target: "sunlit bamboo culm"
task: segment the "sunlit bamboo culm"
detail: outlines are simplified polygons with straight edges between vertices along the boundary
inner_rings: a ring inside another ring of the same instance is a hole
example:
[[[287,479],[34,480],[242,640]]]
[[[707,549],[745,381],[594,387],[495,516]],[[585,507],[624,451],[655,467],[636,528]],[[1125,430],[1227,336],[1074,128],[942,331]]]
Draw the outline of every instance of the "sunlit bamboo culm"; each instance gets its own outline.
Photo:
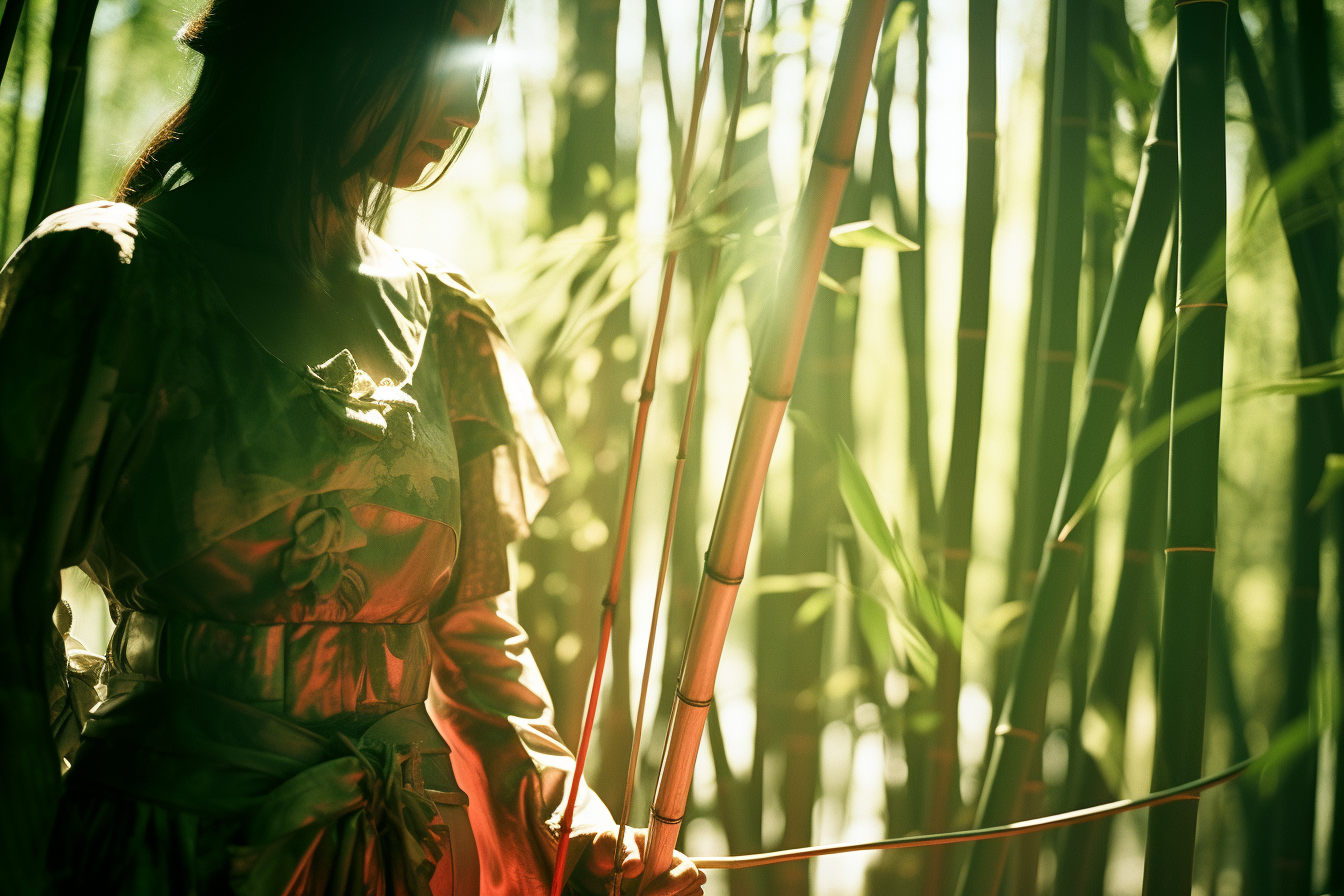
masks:
[[[672,546],[684,473],[687,460],[704,356],[704,341],[708,331],[701,333],[698,326],[694,335],[696,346],[689,376],[660,560],[654,591],[647,643],[629,754],[625,786],[618,824],[617,851],[609,887],[611,892],[619,893],[625,832],[628,824],[640,757],[640,750],[650,679],[655,654],[656,638],[664,588],[670,564]],[[748,72],[747,57],[755,0],[749,0],[743,20],[740,48],[741,61],[725,134],[718,184],[721,195],[718,209],[721,214],[727,212],[726,184],[732,173],[738,126]],[[715,242],[705,276],[705,302],[712,306],[723,245]]]
[[[1179,216],[1177,330],[1174,352],[1173,407],[1222,388],[1226,307],[1224,240],[1226,221],[1225,113],[1224,94],[1227,5],[1219,0],[1177,2]],[[1159,668],[1157,730],[1152,785],[1159,789],[1199,775],[1203,756],[1209,633],[1218,499],[1220,415],[1215,413],[1171,435],[1168,474],[1168,518]],[[1143,890],[1147,896],[1184,896],[1191,892],[1198,800],[1187,800],[1154,809],[1149,818]]]
[[[768,464],[795,378],[811,306],[841,197],[850,171],[885,6],[877,0],[853,0],[843,28],[831,85],[813,154],[812,165],[784,248],[773,305],[767,312],[748,391],[742,409],[700,585],[653,803],[646,847],[646,880],[667,869],[682,821],[695,762],[735,599],[742,579]]]
[[[1089,370],[1082,421],[1068,457],[1032,596],[1025,631],[995,739],[986,785],[977,814],[978,826],[1010,822],[1044,723],[1046,700],[1056,655],[1081,571],[1084,547],[1076,532],[1062,531],[1102,469],[1127,383],[1142,315],[1153,288],[1154,278],[1171,220],[1176,191],[1175,126],[1175,85],[1169,72],[1151,124],[1119,264],[1104,309]],[[1005,844],[987,841],[973,848],[962,892],[967,895],[994,892],[1002,869]]]
[[[610,576],[604,601],[594,671],[569,791],[561,821],[550,896],[560,896],[567,874],[567,852],[577,797],[599,704],[605,662],[611,637],[614,614],[618,604],[634,509],[634,500],[649,412],[656,385],[657,367],[678,255],[674,247],[667,251],[662,274],[662,291],[647,352],[648,356],[638,406]],[[686,130],[686,143],[675,187],[672,220],[677,221],[684,210],[694,162],[699,120],[708,83],[714,38],[722,14],[723,0],[715,0],[710,20],[709,32],[696,81],[692,106]]]
[[[995,209],[997,123],[996,118],[996,58],[997,0],[970,0],[968,18],[967,161],[960,306],[957,335],[957,362],[952,439],[940,517],[942,549],[942,591],[950,611],[964,615],[966,584],[971,552],[972,523],[984,386]],[[935,697],[937,724],[930,751],[928,801],[924,816],[926,831],[945,831],[957,798],[958,766],[958,704],[962,683],[960,645],[943,636],[936,642],[937,662]],[[946,850],[937,849],[930,852],[925,867],[924,894],[935,896],[941,891]]]

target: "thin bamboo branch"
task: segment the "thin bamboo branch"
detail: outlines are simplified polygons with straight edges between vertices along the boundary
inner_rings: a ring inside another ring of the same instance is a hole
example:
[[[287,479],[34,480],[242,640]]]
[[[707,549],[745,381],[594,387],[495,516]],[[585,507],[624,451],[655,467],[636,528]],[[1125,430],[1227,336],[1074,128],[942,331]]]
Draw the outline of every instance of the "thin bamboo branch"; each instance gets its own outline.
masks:
[[[657,367],[678,254],[675,249],[667,251],[664,265],[661,296],[648,350],[648,358],[638,406],[623,501],[617,531],[617,538],[601,623],[595,667],[568,797],[561,822],[550,896],[560,896],[566,877],[566,859],[574,812],[598,706],[608,645],[611,639],[614,612],[619,601],[624,561],[629,541],[637,481],[649,411],[656,384]],[[704,56],[696,82],[681,169],[676,183],[672,219],[678,221],[684,209],[694,160],[699,121],[709,77],[713,40],[722,14],[723,0],[715,0]]]
[[[704,340],[699,338],[690,372],[659,568],[656,581],[647,645],[630,750],[625,788],[619,821],[616,862],[613,870],[612,885],[618,888],[625,832],[628,822],[638,768],[641,741],[663,592],[669,567],[682,483],[687,459],[704,353]],[[748,72],[747,57],[751,24],[755,0],[750,0],[745,14],[740,43],[741,60],[722,153],[718,186],[721,192],[732,173],[737,131]],[[706,302],[713,300],[708,293],[714,289],[721,258],[722,244],[715,242],[706,274]],[[726,212],[726,195],[719,202],[719,213]]]
[[[957,832],[922,834],[899,838],[859,843],[848,843],[782,851],[749,856],[717,857],[697,857],[692,860],[700,869],[732,869],[809,859],[830,855],[881,849],[903,849],[930,846],[941,846],[1010,838],[1065,827],[1142,809],[1196,800],[1199,793],[1232,780],[1244,773],[1259,757],[1234,764],[1224,771],[1138,798],[1115,801],[1101,805],[997,826]]]
[[[652,880],[668,868],[685,809],[693,769],[734,602],[743,576],[766,471],[796,374],[809,314],[829,238],[850,168],[885,4],[872,0],[854,0],[846,20],[811,168],[790,232],[777,280],[778,298],[765,321],[748,392],[745,398],[699,592],[653,804],[647,842],[645,881]]]
[[[1224,236],[1226,229],[1225,110],[1224,93],[1228,6],[1221,2],[1184,2],[1177,4],[1179,219],[1177,330],[1174,352],[1173,409],[1196,395],[1222,388],[1226,309]],[[1168,480],[1168,526],[1159,669],[1157,734],[1153,768],[1154,787],[1161,788],[1199,772],[1203,756],[1209,641],[1209,621],[1216,536],[1220,419],[1218,413],[1171,435]],[[1143,891],[1150,896],[1189,894],[1193,881],[1193,859],[1198,802],[1192,800],[1179,806],[1163,806],[1149,815]]]

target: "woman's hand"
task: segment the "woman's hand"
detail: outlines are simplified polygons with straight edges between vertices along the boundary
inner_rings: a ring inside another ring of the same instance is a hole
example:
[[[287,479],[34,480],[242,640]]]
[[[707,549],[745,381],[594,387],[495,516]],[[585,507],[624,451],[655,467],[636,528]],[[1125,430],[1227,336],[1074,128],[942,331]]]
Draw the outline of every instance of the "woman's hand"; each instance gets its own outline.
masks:
[[[585,851],[573,873],[577,883],[596,892],[605,893],[615,864],[616,829],[600,832]],[[675,851],[672,866],[664,873],[643,887],[643,896],[703,896],[703,887],[706,877],[687,857]],[[644,871],[643,851],[646,834],[644,829],[626,828],[622,863],[622,876],[628,883],[622,890],[634,893],[632,884]]]

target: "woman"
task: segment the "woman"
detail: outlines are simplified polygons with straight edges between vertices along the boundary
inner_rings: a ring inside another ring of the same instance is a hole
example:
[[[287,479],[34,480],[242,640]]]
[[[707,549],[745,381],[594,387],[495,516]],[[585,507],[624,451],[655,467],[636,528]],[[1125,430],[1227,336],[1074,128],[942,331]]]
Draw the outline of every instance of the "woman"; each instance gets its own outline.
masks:
[[[6,893],[137,894],[534,894],[548,891],[560,810],[574,762],[554,730],[549,699],[515,618],[505,545],[523,535],[564,458],[490,309],[457,273],[431,257],[390,247],[373,234],[393,189],[432,184],[455,156],[476,120],[504,0],[303,1],[213,0],[179,35],[203,60],[196,90],[128,171],[117,203],[91,203],[49,217],[0,273],[0,375],[15,389],[0,439],[0,709],[6,786],[0,833]],[[67,657],[53,620],[61,568],[79,564],[107,592],[117,624],[101,679],[85,657]],[[615,861],[615,823],[586,787],[576,817],[570,887],[600,893]],[[646,893],[699,893],[704,877],[682,856]],[[629,838],[622,873],[637,877],[642,834]]]

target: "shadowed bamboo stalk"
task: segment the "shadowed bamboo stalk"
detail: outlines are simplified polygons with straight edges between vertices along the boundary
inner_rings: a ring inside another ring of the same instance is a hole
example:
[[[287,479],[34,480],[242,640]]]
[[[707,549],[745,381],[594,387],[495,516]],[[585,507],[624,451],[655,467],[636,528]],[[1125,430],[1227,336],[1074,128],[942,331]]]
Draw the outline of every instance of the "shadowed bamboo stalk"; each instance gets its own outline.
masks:
[[[1224,91],[1227,6],[1222,1],[1177,3],[1179,218],[1177,333],[1174,351],[1173,409],[1198,395],[1221,390],[1226,310],[1224,235],[1226,224],[1225,118]],[[1202,761],[1208,667],[1209,625],[1217,514],[1219,415],[1215,413],[1171,435],[1168,478],[1168,528],[1159,668],[1157,728],[1152,780],[1157,789],[1199,774]],[[1189,800],[1155,809],[1149,817],[1143,891],[1150,896],[1191,892],[1198,801]]]
[[[1174,150],[1175,86],[1169,69],[1146,144],[1122,253],[1102,317],[1090,366],[1082,420],[1062,477],[1051,534],[1034,587],[1024,634],[995,741],[977,818],[977,825],[1001,824],[1011,820],[1043,727],[1046,699],[1056,656],[1080,572],[1084,547],[1079,533],[1060,532],[1064,522],[1072,516],[1102,468],[1124,393],[1142,314],[1152,288],[1172,212],[1176,183]],[[995,893],[1005,857],[1003,844],[987,843],[974,846],[961,892],[967,896]]]
[[[657,368],[678,254],[674,248],[666,253],[662,278],[662,291],[648,350],[648,358],[639,401],[610,577],[604,602],[595,666],[569,792],[561,822],[550,896],[560,896],[566,877],[566,860],[573,816],[600,697],[607,650],[611,639],[614,612],[618,603],[624,561],[629,539],[634,507],[634,500],[649,410],[655,389]],[[695,85],[692,107],[686,131],[686,148],[682,155],[682,165],[676,182],[672,219],[677,221],[684,211],[694,159],[700,114],[708,83],[714,36],[721,17],[723,0],[715,0],[703,58]]]
[[[25,0],[7,0],[3,11],[0,15],[0,78],[5,73],[10,55],[18,32],[20,19],[25,5]]]
[[[666,524],[655,589],[645,657],[631,744],[617,839],[617,851],[611,884],[618,891],[625,832],[628,822],[638,768],[640,749],[662,597],[670,562],[682,483],[687,460],[708,326],[703,333],[695,333],[696,348],[689,376]],[[755,0],[750,0],[743,21],[740,46],[741,60],[727,127],[718,184],[722,192],[732,172],[735,144],[748,70],[747,61],[751,23]],[[715,242],[706,273],[704,303],[712,302],[721,257],[722,243]],[[741,825],[724,823],[736,836]],[[719,202],[719,213],[726,213],[726,196]]]
[[[82,129],[84,80],[89,41],[97,0],[57,0],[50,42],[50,63],[46,99],[38,144],[32,194],[24,234],[31,232],[51,210],[73,204],[77,181],[80,133]],[[53,201],[52,194],[59,180],[58,196]],[[66,140],[67,132],[72,132],[73,140]]]
[[[997,0],[970,0],[968,29],[967,153],[961,289],[957,341],[957,364],[952,439],[940,517],[943,568],[942,589],[949,608],[959,615],[964,613],[966,583],[971,551],[972,525],[983,398],[995,203],[996,135],[996,48]],[[957,798],[958,768],[957,756],[958,704],[961,686],[961,650],[949,637],[938,640],[935,704],[938,721],[930,749],[931,778],[924,818],[926,831],[946,830]],[[923,885],[925,896],[934,896],[942,890],[946,850],[934,850],[928,857]]]
[[[742,410],[701,581],[651,814],[647,845],[645,881],[668,869],[685,808],[693,769],[735,598],[742,578],[768,464],[793,384],[819,274],[850,168],[884,9],[877,0],[854,0],[842,31],[833,78],[814,152],[811,170],[791,227],[778,274],[776,302],[768,312]]]
[[[34,16],[30,13],[22,21],[22,29],[19,35],[14,78],[16,90],[16,97],[11,125],[11,141],[4,174],[3,191],[0,195],[0,255],[7,255],[10,245],[10,233],[13,211],[14,184],[19,162],[24,119],[23,104],[30,69],[28,61]],[[10,5],[17,7],[21,5],[18,0],[14,0]],[[8,5],[5,10],[5,16],[11,12]]]

